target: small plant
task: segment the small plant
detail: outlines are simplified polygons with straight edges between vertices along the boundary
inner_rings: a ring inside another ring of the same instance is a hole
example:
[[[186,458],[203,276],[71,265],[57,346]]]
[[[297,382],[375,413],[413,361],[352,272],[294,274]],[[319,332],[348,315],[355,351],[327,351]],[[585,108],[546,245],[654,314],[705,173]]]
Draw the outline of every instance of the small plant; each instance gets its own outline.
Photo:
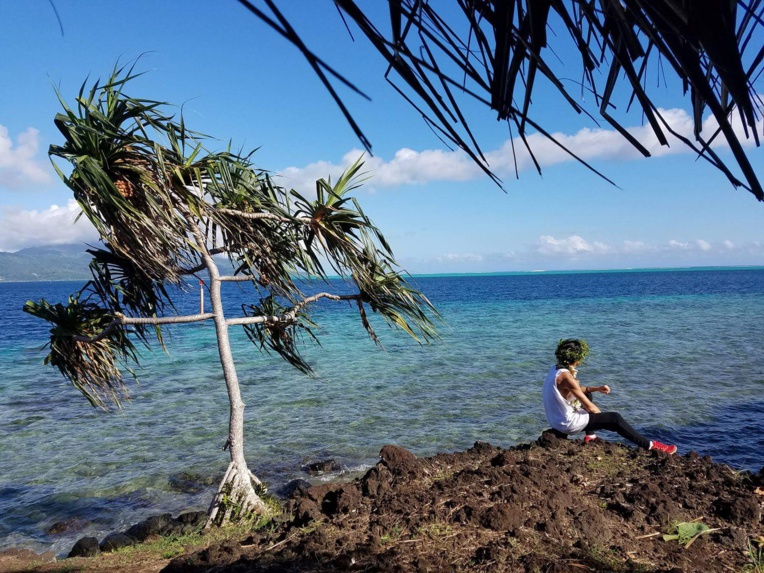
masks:
[[[750,563],[746,564],[744,570],[748,573],[764,573],[764,545],[764,537],[760,537],[752,543],[749,539],[748,545],[748,549],[746,553]]]
[[[417,533],[434,540],[450,535],[452,531],[451,525],[443,522],[437,521],[421,526],[417,529]]]
[[[710,528],[706,525],[698,521],[691,522],[682,522],[674,524],[676,534],[663,534],[664,541],[670,541],[675,540],[682,544],[687,548],[700,536],[706,534],[720,530]]]
[[[402,535],[403,529],[401,525],[397,524],[392,527],[388,533],[380,537],[382,543],[386,544],[394,542]]]
[[[587,556],[592,563],[605,570],[614,572],[619,572],[624,571],[624,567],[623,560],[611,549],[595,544],[588,549]]]

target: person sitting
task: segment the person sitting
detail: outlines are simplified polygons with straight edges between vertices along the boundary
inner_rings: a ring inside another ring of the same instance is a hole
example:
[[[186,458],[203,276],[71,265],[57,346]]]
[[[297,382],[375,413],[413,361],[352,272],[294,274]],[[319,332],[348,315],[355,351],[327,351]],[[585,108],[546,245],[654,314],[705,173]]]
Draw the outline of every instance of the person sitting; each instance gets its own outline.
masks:
[[[606,385],[598,386],[581,386],[577,379],[577,368],[589,354],[589,347],[585,340],[566,339],[560,341],[555,352],[557,363],[549,372],[544,383],[542,392],[546,416],[549,423],[555,430],[567,435],[585,432],[585,443],[596,439],[596,432],[602,430],[613,431],[645,450],[657,450],[670,454],[677,452],[677,447],[646,438],[629,425],[618,412],[603,412],[592,402],[592,392],[610,393],[610,387]]]

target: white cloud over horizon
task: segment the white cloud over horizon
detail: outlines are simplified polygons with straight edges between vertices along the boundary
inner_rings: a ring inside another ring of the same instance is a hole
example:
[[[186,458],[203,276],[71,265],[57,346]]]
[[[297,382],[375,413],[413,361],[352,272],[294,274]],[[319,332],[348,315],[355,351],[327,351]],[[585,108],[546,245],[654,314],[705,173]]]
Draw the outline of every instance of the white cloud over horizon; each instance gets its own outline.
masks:
[[[536,241],[525,248],[505,253],[452,252],[427,258],[402,257],[400,262],[411,272],[488,272],[540,270],[614,269],[654,267],[764,265],[764,242],[735,243],[729,240],[714,242],[703,239],[681,240],[674,239],[663,242],[653,242],[626,240],[610,244],[589,240],[579,235],[560,237],[541,235]]]
[[[379,156],[365,156],[364,171],[372,178],[366,188],[372,192],[382,188],[394,188],[402,185],[423,184],[440,181],[467,181],[485,177],[484,172],[462,151],[427,150],[419,151],[403,148],[396,152],[393,158],[387,161]],[[617,130],[601,128],[584,128],[572,135],[558,132],[551,134],[560,145],[538,133],[527,136],[527,140],[536,160],[542,168],[562,163],[577,161],[559,145],[573,151],[583,161],[624,161],[644,158]],[[336,163],[320,161],[301,167],[292,166],[281,170],[279,183],[306,193],[314,192],[315,180],[329,176],[334,180],[364,153],[361,149],[351,149]],[[516,167],[519,174],[535,167],[533,159],[520,138],[506,141],[500,148],[484,153],[490,167],[500,177],[514,177]],[[664,129],[670,146],[661,145],[649,125],[626,128],[628,132],[648,150],[652,157],[695,153],[691,149]],[[681,136],[694,142],[693,119],[684,109],[658,109],[665,123]],[[754,140],[745,138],[745,131],[737,114],[732,119],[733,128],[745,146],[754,146]],[[702,134],[708,139],[718,126],[713,116],[704,120]],[[728,146],[725,139],[719,136],[710,147],[717,149]],[[764,126],[764,119],[756,125],[760,134]]]
[[[49,169],[46,163],[37,159],[40,144],[38,130],[30,127],[17,136],[15,147],[8,130],[5,126],[0,125],[0,187],[6,187],[10,189],[20,189],[31,185],[50,184],[51,178]]]
[[[504,254],[474,252],[462,253],[451,251],[431,256],[431,260],[446,265],[471,265],[508,264],[533,256],[539,261],[592,261],[621,258],[625,261],[647,256],[664,257],[674,254],[696,255],[705,259],[718,255],[759,257],[764,250],[758,243],[738,244],[730,240],[715,244],[701,238],[693,240],[678,239],[659,245],[650,243],[648,238],[632,238],[615,245],[589,240],[575,234],[561,238],[543,233],[534,245]],[[97,240],[96,232],[85,218],[76,225],[72,224],[80,210],[75,201],[70,199],[66,206],[53,205],[46,209],[34,210],[5,206],[0,211],[0,251],[13,251],[32,246]],[[371,190],[440,181],[466,181],[486,176],[464,153],[439,150],[416,151],[404,148],[397,151],[392,159],[387,161],[380,157],[366,157],[365,170],[373,176]],[[31,128],[19,136],[14,147],[5,128],[0,125],[0,185],[6,179],[15,181],[44,182],[49,177],[34,158],[39,146],[38,133]],[[642,156],[614,130],[598,129],[583,129],[572,135],[554,134],[560,142],[577,151],[586,160],[628,160]],[[335,179],[343,169],[350,165],[363,153],[359,150],[351,150],[336,164],[322,160],[302,167],[290,167],[283,171],[284,183],[304,191],[314,189],[316,179],[330,175]],[[538,161],[544,166],[572,160],[564,151],[541,136],[533,134],[530,138]],[[692,153],[685,145],[675,145],[670,148],[660,147],[648,126],[630,127],[630,132],[656,155],[672,153]],[[502,175],[515,172],[510,141],[486,154],[493,168]],[[691,117],[682,110],[662,110],[663,118],[678,132],[689,135],[692,129]],[[516,152],[520,170],[532,168],[531,159],[518,148]],[[15,171],[5,166],[15,157],[19,161]],[[713,122],[707,119],[705,132],[713,128]]]
[[[672,239],[663,243],[647,243],[643,241],[637,241],[625,240],[619,243],[611,245],[596,241],[588,241],[580,236],[574,235],[559,239],[548,235],[542,235],[535,244],[530,247],[530,251],[553,258],[573,259],[584,258],[595,259],[607,256],[671,254],[682,253],[707,254],[722,254],[734,251],[741,253],[758,254],[764,258],[764,245],[759,242],[753,242],[737,244],[729,240],[714,243],[700,238],[696,239],[683,241]]]
[[[70,199],[65,206],[53,205],[42,211],[28,210],[12,207],[4,207],[0,212],[0,251],[13,252],[27,247],[64,244],[83,242],[94,242],[98,240],[98,234],[86,218],[81,218],[75,225],[75,220],[82,210],[74,199]]]

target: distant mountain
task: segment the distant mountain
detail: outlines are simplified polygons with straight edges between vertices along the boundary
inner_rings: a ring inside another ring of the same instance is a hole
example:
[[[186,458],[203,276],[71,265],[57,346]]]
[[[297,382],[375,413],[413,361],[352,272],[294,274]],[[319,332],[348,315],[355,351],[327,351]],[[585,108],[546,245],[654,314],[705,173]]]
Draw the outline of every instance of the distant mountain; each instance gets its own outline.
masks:
[[[0,282],[58,281],[71,280],[89,280],[91,276],[88,266],[92,258],[86,251],[88,247],[84,244],[67,244],[61,245],[26,248],[13,253],[0,252]]]
[[[85,251],[90,247],[82,243],[26,248],[13,253],[0,252],[0,282],[72,281],[81,280],[87,281],[92,278],[89,268],[92,256]],[[233,268],[226,256],[215,256],[221,270],[226,273],[233,272]]]

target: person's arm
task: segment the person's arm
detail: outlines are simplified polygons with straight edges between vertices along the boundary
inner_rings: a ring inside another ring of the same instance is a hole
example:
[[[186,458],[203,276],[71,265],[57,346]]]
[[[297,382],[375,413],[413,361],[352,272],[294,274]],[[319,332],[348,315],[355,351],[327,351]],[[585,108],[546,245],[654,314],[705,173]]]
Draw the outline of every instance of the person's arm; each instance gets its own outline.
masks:
[[[588,393],[600,392],[604,394],[609,394],[611,391],[609,385],[603,385],[599,386],[580,386],[585,394]]]
[[[597,406],[587,398],[582,388],[574,377],[569,372],[562,372],[559,377],[558,386],[563,393],[572,393],[579,401],[585,410],[590,413],[602,413]],[[588,391],[593,391],[593,387]]]

